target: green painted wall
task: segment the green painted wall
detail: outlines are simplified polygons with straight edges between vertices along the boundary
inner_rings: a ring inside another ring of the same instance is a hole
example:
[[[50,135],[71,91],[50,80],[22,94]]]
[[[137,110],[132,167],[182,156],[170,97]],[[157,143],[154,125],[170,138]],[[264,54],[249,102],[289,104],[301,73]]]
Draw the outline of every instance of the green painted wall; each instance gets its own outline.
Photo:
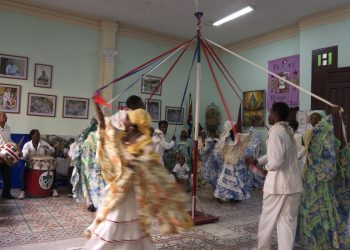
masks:
[[[312,50],[338,45],[338,67],[343,67],[350,66],[350,32],[349,34],[350,26],[350,19],[346,20],[342,21],[306,30],[300,33],[300,49],[301,61],[300,65],[301,69],[301,86],[311,91],[311,65]],[[301,95],[300,101],[302,109],[310,109],[311,105],[311,100],[309,96],[305,95]],[[349,106],[344,108],[350,109],[350,100],[349,102]]]
[[[116,76],[118,76],[170,49],[175,46],[164,45],[160,43],[145,41],[133,38],[122,36],[117,36],[117,45]],[[168,76],[163,85],[161,96],[155,96],[151,99],[161,100],[161,119],[165,119],[165,112],[166,106],[180,107],[182,97],[184,93],[185,87],[191,64],[194,52],[193,48],[189,48],[182,58]],[[204,116],[206,107],[212,102],[217,103],[218,97],[216,92],[210,84],[207,65],[203,63],[202,68],[203,73],[202,76],[201,97],[200,120],[203,126],[205,122]],[[186,126],[188,107],[188,94],[192,92],[193,112],[195,111],[195,106],[196,64],[194,64],[184,105],[184,124],[177,126],[177,134]],[[117,106],[119,101],[125,102],[128,96],[135,94],[140,96],[144,99],[149,97],[149,95],[141,93],[141,81],[139,81],[132,88],[115,101],[114,105]],[[180,53],[176,53],[173,57],[153,71],[150,75],[163,77],[172,64]],[[137,78],[141,76],[139,72],[137,75],[122,81],[113,88],[114,96],[120,93],[128,86],[134,82]],[[168,138],[175,132],[175,125],[169,125],[168,132]],[[154,128],[158,127],[158,123],[153,123]]]
[[[62,108],[63,96],[89,97],[97,87],[99,69],[100,49],[100,32],[68,24],[10,12],[0,11],[0,29],[2,35],[0,41],[0,53],[29,57],[28,80],[19,80],[0,78],[1,83],[22,85],[21,114],[9,114],[9,123],[14,133],[24,133],[33,128],[39,128],[42,133],[73,134],[78,134],[88,121],[62,118]],[[350,66],[350,36],[347,31],[350,24],[350,20],[346,20],[302,31],[299,36],[258,47],[238,52],[241,55],[266,68],[269,60],[300,53],[301,63],[301,86],[307,89],[311,89],[311,50],[335,45],[339,46],[339,66]],[[173,47],[159,42],[151,42],[125,36],[117,35],[117,52],[115,74],[117,76]],[[168,77],[163,86],[161,96],[152,97],[162,101],[161,118],[165,119],[165,106],[179,107],[183,93],[193,54],[193,46],[184,56]],[[222,51],[221,57],[243,91],[267,88],[267,74]],[[202,75],[200,117],[200,121],[204,126],[205,120],[205,109],[212,102],[218,105],[221,111],[221,125],[227,118],[203,54],[202,56]],[[58,95],[57,109],[55,118],[27,116],[27,96],[28,92]],[[53,89],[37,88],[33,86],[34,63],[50,64],[54,66],[53,73]],[[237,120],[239,100],[221,76],[219,76],[220,85],[222,89],[233,119]],[[129,95],[136,94],[145,98],[149,95],[141,94],[141,80],[136,85],[117,100],[113,105],[117,106],[119,101],[125,101]],[[135,80],[140,73],[114,86],[111,90],[115,96]],[[150,74],[162,77],[175,59],[174,57]],[[195,74],[196,68],[194,66],[188,91],[193,97],[193,112],[195,104]],[[300,100],[301,108],[306,109],[310,108],[311,98],[307,95],[301,94]],[[178,132],[186,126],[188,93],[185,100],[184,124],[177,127]],[[172,124],[167,132],[171,135],[176,127]],[[90,117],[94,113],[90,103]],[[261,129],[264,138],[266,130]],[[156,123],[152,126],[157,127]]]
[[[11,12],[0,11],[0,29],[1,33],[0,46],[0,53],[14,55],[29,57],[28,80],[20,80],[0,78],[0,83],[22,85],[21,110],[20,114],[8,114],[8,123],[14,133],[28,133],[30,129],[37,128],[44,134],[76,135],[80,133],[83,127],[87,126],[88,120],[72,119],[62,118],[63,96],[84,97],[91,97],[93,92],[96,88],[98,80],[100,47],[100,35],[99,31],[82,28],[78,26],[70,25],[61,22],[51,21],[36,17],[28,16]],[[32,116],[27,116],[27,98],[28,92],[55,95],[57,96],[56,118]],[[34,63],[39,63],[53,65],[53,80],[51,89],[39,88],[33,86],[34,76]],[[90,102],[90,118],[94,112]]]
[[[266,45],[238,52],[239,54],[267,69],[268,61],[286,56],[300,54],[300,86],[307,90],[311,90],[311,60],[312,50],[337,45],[338,47],[338,67],[350,66],[350,35],[348,31],[350,26],[350,19],[302,31],[299,36],[287,39]],[[226,63],[243,91],[263,89],[267,90],[267,74],[231,55],[225,53],[224,58]],[[305,110],[310,109],[311,105],[311,98],[308,94],[300,93],[300,109]],[[266,138],[267,134],[265,129],[261,129],[262,138]],[[225,95],[229,98],[230,89],[226,88]],[[235,101],[235,106],[239,106],[239,101]],[[238,113],[237,108],[232,111]],[[350,101],[349,106],[344,108],[350,108]]]

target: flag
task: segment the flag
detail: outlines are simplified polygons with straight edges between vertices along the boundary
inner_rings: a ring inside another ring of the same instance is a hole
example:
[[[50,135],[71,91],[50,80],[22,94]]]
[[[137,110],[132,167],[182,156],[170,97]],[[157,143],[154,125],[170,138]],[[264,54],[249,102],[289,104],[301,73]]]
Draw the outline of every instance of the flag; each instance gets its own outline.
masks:
[[[188,137],[191,138],[192,134],[193,123],[192,114],[192,101],[191,94],[189,94],[189,106],[187,120],[188,133]]]
[[[241,114],[241,103],[240,103],[238,116],[237,121],[236,127],[237,125],[237,131],[240,133],[242,133],[242,122],[241,117],[242,119]]]

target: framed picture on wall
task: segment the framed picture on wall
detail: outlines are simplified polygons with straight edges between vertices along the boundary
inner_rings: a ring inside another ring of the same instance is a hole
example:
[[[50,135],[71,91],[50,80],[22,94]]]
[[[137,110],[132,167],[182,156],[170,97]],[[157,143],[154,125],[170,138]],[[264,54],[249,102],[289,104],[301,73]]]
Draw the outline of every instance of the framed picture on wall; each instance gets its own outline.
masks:
[[[0,111],[2,111],[8,113],[20,113],[21,89],[21,85],[16,85],[4,84],[0,83]]]
[[[0,54],[0,77],[18,79],[28,80],[28,57],[17,56],[11,55]]]
[[[153,122],[156,122],[161,120],[161,100],[150,99],[146,99],[145,101],[146,111],[148,111],[151,117]]]
[[[127,105],[126,102],[119,102],[118,105],[118,110],[122,110],[127,109]]]
[[[87,98],[72,97],[64,96],[63,99],[63,108],[62,117],[67,118],[84,119],[88,119],[89,109],[89,99]]]
[[[265,123],[264,124],[265,112],[265,90],[253,90],[255,91],[251,91],[243,92],[243,99],[244,103],[243,108],[243,126],[252,126],[263,127]]]
[[[161,77],[152,76],[148,75],[143,75],[141,87],[141,93],[148,94],[152,94],[160,83],[162,79]],[[161,94],[162,87],[161,84],[154,94],[160,96]]]
[[[56,116],[56,108],[57,96],[53,95],[40,94],[36,93],[28,93],[28,98],[27,115],[37,116],[54,117]]]
[[[165,109],[165,118],[168,122],[169,124],[173,124],[182,125],[183,123],[183,117],[184,115],[183,108],[175,107],[166,106]]]
[[[52,65],[40,64],[36,63],[35,65],[34,80],[34,85],[35,87],[50,88],[52,87],[52,75],[53,67]]]

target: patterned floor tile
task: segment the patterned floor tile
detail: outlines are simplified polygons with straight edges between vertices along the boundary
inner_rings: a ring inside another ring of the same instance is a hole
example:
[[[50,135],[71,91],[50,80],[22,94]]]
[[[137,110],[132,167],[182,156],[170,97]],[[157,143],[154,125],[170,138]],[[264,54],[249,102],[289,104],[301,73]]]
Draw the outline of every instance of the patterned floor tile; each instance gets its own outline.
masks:
[[[1,201],[0,206],[0,247],[21,245],[44,242],[49,242],[68,239],[79,238],[89,224],[93,221],[95,214],[88,211],[84,205],[76,203],[73,199],[63,194],[59,197],[55,198],[33,199]],[[219,203],[211,197],[211,190],[207,189],[203,190],[199,189],[198,196],[206,213],[219,217],[219,221],[212,224],[197,226],[183,234],[164,236],[158,236],[157,224],[155,220],[152,222],[154,236],[152,237],[157,247],[164,250],[187,249],[196,249],[241,250],[255,249],[257,244],[256,234],[257,234],[258,221],[261,210],[262,191],[253,193],[251,199],[237,203]],[[274,232],[273,239],[273,249],[277,249],[276,242],[276,235]],[[190,208],[190,201],[187,207]],[[197,209],[200,209],[199,203]]]

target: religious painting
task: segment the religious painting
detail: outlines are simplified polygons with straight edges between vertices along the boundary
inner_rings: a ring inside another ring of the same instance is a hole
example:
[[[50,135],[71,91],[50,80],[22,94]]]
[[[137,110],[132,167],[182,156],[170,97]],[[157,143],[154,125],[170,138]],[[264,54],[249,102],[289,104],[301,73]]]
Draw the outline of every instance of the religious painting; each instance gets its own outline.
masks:
[[[165,111],[165,119],[169,124],[182,125],[183,123],[183,119],[184,115],[183,108],[175,107],[166,106]]]
[[[268,81],[267,104],[267,109],[270,110],[272,106],[276,102],[283,102],[287,104],[291,108],[295,108],[299,107],[299,90],[285,82],[284,80],[290,81],[299,86],[300,72],[300,55],[295,55],[291,56],[269,61],[268,64],[268,70],[274,73],[282,78],[282,80],[272,75],[268,74]]]
[[[21,86],[19,85],[14,85],[4,84],[0,83],[0,111],[8,113],[20,113],[20,109],[21,91]]]
[[[88,98],[84,98],[72,97],[64,96],[63,99],[63,110],[62,117],[65,118],[84,119],[88,119],[89,109],[89,100]]]
[[[34,93],[28,93],[28,98],[27,115],[40,116],[51,117],[55,117],[56,115],[56,106],[57,96],[53,95],[40,94]]]
[[[146,99],[145,102],[146,110],[150,115],[152,119],[153,122],[157,122],[161,120],[161,100],[150,99]]]
[[[52,74],[53,66],[51,65],[40,64],[36,63],[35,66],[34,81],[34,85],[35,87],[50,88],[52,87]]]
[[[118,110],[123,110],[127,109],[127,105],[126,102],[119,102],[118,105]]]
[[[27,80],[28,78],[28,57],[16,56],[10,55],[0,54],[0,77]]]
[[[243,100],[244,104],[243,105],[243,126],[252,126],[263,127],[264,125],[264,114],[265,109],[264,105],[265,97],[265,91],[263,90],[257,90],[253,91],[243,92]]]
[[[161,77],[157,77],[148,75],[143,75],[142,80],[141,89],[141,93],[148,94],[153,94],[154,91],[154,95],[161,95],[162,85],[161,87],[160,83],[162,79]],[[158,90],[157,87],[158,85],[159,85],[159,86]]]

